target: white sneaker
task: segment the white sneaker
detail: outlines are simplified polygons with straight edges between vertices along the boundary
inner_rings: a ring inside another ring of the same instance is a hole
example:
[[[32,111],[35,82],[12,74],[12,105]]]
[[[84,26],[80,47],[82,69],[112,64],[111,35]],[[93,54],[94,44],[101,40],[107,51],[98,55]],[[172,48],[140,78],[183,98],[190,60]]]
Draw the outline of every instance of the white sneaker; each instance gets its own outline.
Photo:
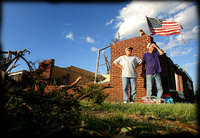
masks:
[[[132,104],[135,102],[130,102]]]
[[[127,103],[127,101],[122,102],[125,103]]]

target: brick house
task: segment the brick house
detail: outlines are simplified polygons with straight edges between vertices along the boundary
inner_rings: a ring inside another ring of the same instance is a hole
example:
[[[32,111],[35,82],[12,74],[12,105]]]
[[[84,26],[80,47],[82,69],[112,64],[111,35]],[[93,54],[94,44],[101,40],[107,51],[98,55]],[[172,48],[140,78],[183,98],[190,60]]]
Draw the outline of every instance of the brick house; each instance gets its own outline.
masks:
[[[118,41],[111,45],[111,56],[110,61],[111,65],[110,78],[110,88],[106,89],[104,92],[110,94],[106,101],[112,101],[119,102],[123,101],[122,83],[121,80],[121,70],[115,66],[113,65],[113,61],[120,56],[125,54],[125,48],[130,46],[133,47],[133,55],[134,55],[142,59],[145,52],[147,51],[146,46],[153,39],[148,35],[145,35],[137,37],[121,41]],[[183,98],[185,101],[189,102],[193,102],[194,98],[193,85],[193,83],[191,79],[188,74],[172,62],[172,60],[164,54],[164,55],[160,56],[160,60],[162,68],[162,71],[161,76],[164,93],[169,93],[172,95],[177,97],[177,99]],[[138,76],[136,84],[136,89],[137,93],[135,99],[136,102],[140,102],[141,98],[146,95],[146,78],[141,76],[142,70],[142,66],[138,66],[136,69]],[[153,87],[153,95],[155,95],[156,91],[156,87]]]

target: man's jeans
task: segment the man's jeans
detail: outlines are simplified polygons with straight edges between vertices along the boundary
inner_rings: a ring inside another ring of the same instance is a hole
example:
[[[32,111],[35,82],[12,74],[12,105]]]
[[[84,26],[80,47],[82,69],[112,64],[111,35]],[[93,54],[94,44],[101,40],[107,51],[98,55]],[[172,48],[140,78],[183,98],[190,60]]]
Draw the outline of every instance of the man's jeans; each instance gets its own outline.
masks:
[[[146,88],[146,96],[151,96],[152,94],[152,82],[155,81],[157,90],[157,99],[160,99],[162,95],[163,92],[161,80],[160,73],[153,73],[155,74],[146,75],[146,85],[147,83]]]
[[[128,100],[128,87],[130,84],[130,101],[133,102],[134,102],[134,98],[136,95],[136,78],[132,77],[122,77],[122,81],[123,95],[123,100],[127,102]]]

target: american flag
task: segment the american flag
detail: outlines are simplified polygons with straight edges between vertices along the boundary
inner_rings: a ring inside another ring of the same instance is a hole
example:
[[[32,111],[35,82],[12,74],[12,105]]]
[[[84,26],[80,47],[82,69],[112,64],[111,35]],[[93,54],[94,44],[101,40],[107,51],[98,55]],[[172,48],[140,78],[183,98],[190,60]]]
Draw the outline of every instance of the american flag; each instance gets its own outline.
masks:
[[[176,22],[164,20],[155,18],[146,17],[147,19],[147,23],[148,23],[151,35],[158,34],[156,35],[164,36],[178,34],[180,34],[180,30],[183,29],[181,25],[180,25]]]

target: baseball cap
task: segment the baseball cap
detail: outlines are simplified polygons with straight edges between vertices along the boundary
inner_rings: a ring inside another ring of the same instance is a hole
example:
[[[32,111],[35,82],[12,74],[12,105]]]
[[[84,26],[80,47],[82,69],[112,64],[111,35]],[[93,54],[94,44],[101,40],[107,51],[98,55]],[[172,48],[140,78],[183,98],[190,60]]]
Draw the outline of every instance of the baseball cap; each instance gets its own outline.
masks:
[[[133,48],[132,47],[128,47],[124,50],[133,50]]]

